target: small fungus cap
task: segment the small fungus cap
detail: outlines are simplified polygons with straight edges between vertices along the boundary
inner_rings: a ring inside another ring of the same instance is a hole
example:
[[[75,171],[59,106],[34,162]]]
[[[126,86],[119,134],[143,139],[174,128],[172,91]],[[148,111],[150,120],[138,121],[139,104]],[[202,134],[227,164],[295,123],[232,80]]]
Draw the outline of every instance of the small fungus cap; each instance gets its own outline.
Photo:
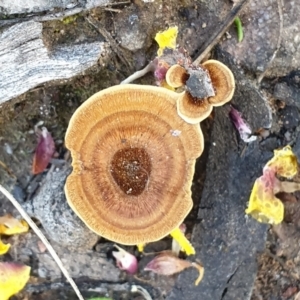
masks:
[[[220,62],[216,60],[208,60],[201,65],[208,70],[213,86],[215,90],[215,96],[209,97],[209,103],[215,106],[220,106],[230,101],[234,93],[235,87],[235,82],[234,77],[231,71],[227,66]]]
[[[181,93],[177,100],[177,112],[180,117],[188,123],[192,124],[196,124],[202,121],[208,117],[211,114],[213,107],[208,101],[207,99],[198,99],[192,96],[189,92],[186,91]]]
[[[177,64],[169,68],[166,74],[166,81],[168,85],[174,88],[178,88],[184,85],[185,85],[189,75],[183,67]]]
[[[156,241],[167,235],[174,229],[180,225],[192,207],[191,190],[191,185],[194,172],[195,160],[203,152],[203,137],[199,125],[190,125],[178,116],[176,107],[177,93],[159,87],[135,85],[121,85],[109,88],[99,92],[92,96],[79,107],[71,118],[66,134],[65,140],[67,148],[71,151],[73,171],[66,181],[65,192],[69,205],[91,230],[108,239],[122,244],[131,245]]]

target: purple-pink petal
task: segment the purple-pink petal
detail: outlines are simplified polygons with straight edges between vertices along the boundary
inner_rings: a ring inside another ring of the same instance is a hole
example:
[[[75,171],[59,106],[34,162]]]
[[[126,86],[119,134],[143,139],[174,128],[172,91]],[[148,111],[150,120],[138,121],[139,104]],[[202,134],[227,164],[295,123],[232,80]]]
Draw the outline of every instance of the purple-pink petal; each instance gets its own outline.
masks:
[[[242,140],[247,143],[254,141],[257,137],[253,135],[252,136],[252,131],[249,125],[243,118],[240,112],[233,107],[231,105],[230,113],[229,111],[229,116],[235,127],[239,133]]]
[[[53,139],[51,135],[45,127],[43,127],[41,132],[39,135],[39,139],[37,147],[36,147],[33,160],[32,171],[33,174],[37,174],[43,172],[46,168],[50,161],[54,153],[55,149],[55,144]]]
[[[116,245],[114,246],[120,251],[113,251],[112,253],[116,261],[117,266],[122,270],[124,270],[129,274],[134,274],[136,273],[138,269],[138,265],[137,258],[133,255],[126,251],[120,247]]]

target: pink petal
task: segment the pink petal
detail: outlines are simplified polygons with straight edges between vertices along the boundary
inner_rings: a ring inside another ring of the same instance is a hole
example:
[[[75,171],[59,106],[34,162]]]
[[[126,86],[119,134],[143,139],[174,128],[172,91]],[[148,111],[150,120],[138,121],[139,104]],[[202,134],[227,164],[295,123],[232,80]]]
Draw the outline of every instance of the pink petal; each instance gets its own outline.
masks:
[[[122,270],[124,270],[129,274],[134,274],[137,272],[138,266],[137,258],[133,255],[126,251],[120,247],[116,245],[114,246],[120,251],[113,251],[112,253],[116,260],[116,263],[118,267]]]
[[[252,131],[249,125],[242,117],[241,113],[237,110],[231,106],[231,109],[229,113],[229,116],[235,127],[238,131],[242,140],[247,143],[251,142],[257,139],[257,137],[252,135]]]
[[[169,70],[169,65],[164,61],[162,60],[158,60],[154,73],[155,79],[159,82],[165,80],[166,75],[168,68]]]
[[[158,274],[165,275],[172,275],[182,271],[183,270],[191,266],[191,262],[184,260],[180,259],[175,255],[172,253],[166,252],[157,256],[151,261],[148,263],[144,269],[145,270],[151,271]]]
[[[34,158],[33,159],[32,172],[33,174],[37,174],[43,172],[48,165],[53,155],[55,150],[55,146],[54,141],[51,135],[45,127],[43,127],[41,132],[39,138],[38,144],[35,150]]]

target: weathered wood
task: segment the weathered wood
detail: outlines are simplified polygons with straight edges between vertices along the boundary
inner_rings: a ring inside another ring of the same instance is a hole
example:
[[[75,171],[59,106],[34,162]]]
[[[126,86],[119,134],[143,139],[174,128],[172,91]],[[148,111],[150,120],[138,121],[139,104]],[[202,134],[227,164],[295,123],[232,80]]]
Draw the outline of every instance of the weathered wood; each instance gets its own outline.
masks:
[[[29,21],[12,26],[3,32],[0,36],[0,104],[19,95],[39,85],[50,81],[57,80],[68,79],[81,73],[87,69],[95,65],[100,57],[107,55],[109,51],[104,42],[96,42],[88,44],[82,44],[70,46],[58,47],[51,51],[47,49],[42,40],[42,24],[34,21]]]
[[[79,1],[73,0],[21,0],[23,1],[17,0],[0,0],[0,12],[6,15],[17,14],[35,13],[49,11],[56,9],[67,9],[80,8],[78,7],[89,9],[99,6],[104,6],[110,3],[112,0],[77,0]]]
[[[22,22],[33,20],[38,22],[56,20],[60,20],[67,17],[84,12],[97,7],[104,7],[114,5],[111,0],[94,0],[80,1],[80,3],[61,0],[62,1],[56,0],[49,1],[41,0],[37,1],[33,0],[22,1],[22,4],[16,4],[13,2],[18,2],[19,0],[14,1],[6,0],[0,0],[0,13],[7,15],[12,15],[18,13],[23,15],[22,17],[5,19],[1,20],[0,18],[0,28],[6,26],[13,25],[17,23]],[[40,6],[37,6],[36,2],[41,2]]]

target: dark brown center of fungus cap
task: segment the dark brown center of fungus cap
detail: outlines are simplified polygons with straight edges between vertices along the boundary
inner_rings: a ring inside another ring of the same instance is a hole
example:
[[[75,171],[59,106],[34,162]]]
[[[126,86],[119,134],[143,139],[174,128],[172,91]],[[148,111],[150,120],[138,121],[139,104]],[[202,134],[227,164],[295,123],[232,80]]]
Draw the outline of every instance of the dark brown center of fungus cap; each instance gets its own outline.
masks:
[[[116,152],[112,159],[111,166],[111,172],[113,177],[115,181],[123,192],[129,195],[136,196],[140,195],[146,187],[151,173],[151,161],[149,156],[145,150],[141,148],[124,148]]]
[[[132,85],[121,85],[106,89],[94,95],[80,106],[71,118],[66,135],[66,146],[71,151],[73,171],[66,181],[65,191],[68,202],[72,208],[88,227],[100,235],[110,240],[123,244],[130,245],[158,240],[167,235],[181,223],[189,212],[192,206],[191,193],[191,185],[194,172],[195,159],[200,155],[203,149],[203,138],[199,125],[190,125],[177,115],[176,102],[179,94],[159,87]]]

